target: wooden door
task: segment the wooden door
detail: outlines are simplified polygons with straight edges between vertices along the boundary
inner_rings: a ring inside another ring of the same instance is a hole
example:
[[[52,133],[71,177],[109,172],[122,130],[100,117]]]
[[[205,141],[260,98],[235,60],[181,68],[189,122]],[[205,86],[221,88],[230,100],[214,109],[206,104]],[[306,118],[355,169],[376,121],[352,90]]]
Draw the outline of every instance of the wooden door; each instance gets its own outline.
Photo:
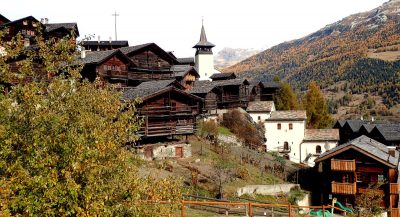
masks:
[[[181,158],[183,158],[183,147],[175,147],[176,155],[176,157]]]

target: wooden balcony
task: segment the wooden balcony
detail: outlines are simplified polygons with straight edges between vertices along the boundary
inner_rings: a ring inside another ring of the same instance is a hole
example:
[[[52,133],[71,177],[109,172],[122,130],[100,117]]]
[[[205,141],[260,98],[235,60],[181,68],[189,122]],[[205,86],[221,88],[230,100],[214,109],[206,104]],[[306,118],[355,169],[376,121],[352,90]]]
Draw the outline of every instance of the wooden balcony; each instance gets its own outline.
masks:
[[[399,194],[400,190],[400,185],[397,183],[390,183],[390,194]]]
[[[354,172],[356,169],[356,165],[355,160],[345,160],[331,159],[331,170],[334,171],[345,171]]]
[[[332,193],[336,194],[353,195],[357,193],[356,187],[356,183],[344,183],[332,182]]]

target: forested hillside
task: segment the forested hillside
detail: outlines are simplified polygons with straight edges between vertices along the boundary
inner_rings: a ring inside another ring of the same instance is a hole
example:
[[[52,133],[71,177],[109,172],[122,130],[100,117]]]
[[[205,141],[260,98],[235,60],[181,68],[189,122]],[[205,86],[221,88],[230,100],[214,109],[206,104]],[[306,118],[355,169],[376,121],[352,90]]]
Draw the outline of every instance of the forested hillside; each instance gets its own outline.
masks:
[[[254,72],[275,74],[301,90],[305,90],[310,80],[316,80],[321,87],[327,91],[333,93],[343,91],[350,94],[363,94],[368,93],[372,96],[378,96],[384,105],[389,108],[400,103],[400,0],[392,0],[373,10],[349,16],[335,23],[328,25],[320,30],[303,38],[280,44],[247,59],[231,67],[224,69],[224,72]]]

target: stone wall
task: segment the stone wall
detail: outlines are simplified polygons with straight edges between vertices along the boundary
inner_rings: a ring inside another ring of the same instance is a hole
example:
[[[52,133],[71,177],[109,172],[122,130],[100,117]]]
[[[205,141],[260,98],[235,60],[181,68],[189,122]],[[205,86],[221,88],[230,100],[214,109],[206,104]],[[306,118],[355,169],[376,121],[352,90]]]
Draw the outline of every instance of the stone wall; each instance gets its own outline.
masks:
[[[191,145],[192,144],[187,144],[182,143],[178,144],[173,144],[153,145],[141,148],[137,150],[138,155],[142,158],[146,160],[159,160],[173,158],[181,158],[177,152],[178,148],[182,148],[182,158],[186,158],[192,156]],[[151,155],[147,153],[147,155],[145,150],[146,148],[149,153],[151,150]]]
[[[237,189],[237,194],[239,197],[244,194],[252,194],[271,195],[277,195],[283,193],[289,193],[292,188],[296,187],[300,188],[300,184],[278,184],[274,185],[250,185],[240,188]]]

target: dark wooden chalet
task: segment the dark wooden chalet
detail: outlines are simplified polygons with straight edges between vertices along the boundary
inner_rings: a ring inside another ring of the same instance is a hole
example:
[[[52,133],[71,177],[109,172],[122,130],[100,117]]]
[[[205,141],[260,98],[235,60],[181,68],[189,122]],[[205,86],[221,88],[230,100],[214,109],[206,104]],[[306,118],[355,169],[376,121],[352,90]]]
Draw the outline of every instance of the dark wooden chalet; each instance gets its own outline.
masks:
[[[192,57],[187,57],[185,58],[176,58],[179,63],[179,65],[187,65],[194,66],[195,64],[194,58]]]
[[[315,160],[316,166],[320,175],[321,193],[320,198],[322,204],[327,204],[331,203],[330,195],[337,198],[341,203],[354,205],[356,196],[364,192],[372,190],[369,186],[383,183],[376,191],[381,194],[384,194],[384,198],[381,202],[382,207],[389,208],[387,207],[397,208],[399,200],[399,175],[398,171],[399,163],[399,152],[381,143],[363,135],[345,144],[336,147],[322,154]]]
[[[129,57],[134,64],[129,68],[131,78],[138,84],[145,81],[153,80],[174,79],[174,74],[170,67],[179,64],[178,60],[162,49],[154,43],[149,43],[140,45],[120,48],[123,53]]]
[[[232,80],[208,81],[196,81],[193,89],[189,91],[191,93],[201,97],[205,100],[205,104],[204,110],[208,110],[216,108],[219,109],[226,109],[235,108],[239,107],[246,108],[249,100],[249,82],[245,79],[230,79]]]
[[[192,89],[191,88],[188,92],[201,98],[204,100],[202,111],[205,115],[215,115],[218,108],[217,103],[217,97],[219,93],[213,82],[206,80],[202,80],[204,81],[196,81],[195,84]]]
[[[153,137],[163,137],[179,135],[190,135],[195,133],[196,127],[196,117],[200,114],[200,110],[202,102],[201,98],[186,92],[176,87],[176,85],[180,87],[180,84],[176,82],[156,81],[151,81],[151,84],[147,82],[141,84],[140,87],[125,89],[123,95],[123,100],[133,100],[137,98],[141,98],[141,102],[138,106],[138,114],[144,119],[143,124],[137,134],[143,139]]]
[[[101,51],[117,49],[124,47],[129,47],[129,45],[128,41],[107,41],[103,41],[97,40],[99,41],[82,41],[81,47],[82,46],[86,49],[84,50],[93,51]]]
[[[188,65],[175,65],[171,67],[171,69],[174,74],[174,78],[180,83],[183,85],[186,90],[189,90],[193,88],[194,84],[195,81],[199,79],[200,76],[195,68],[195,67]]]
[[[110,83],[119,83],[123,87],[129,85],[129,81],[130,75],[127,69],[132,63],[130,59],[119,50],[108,50],[108,51],[82,52],[86,54],[81,55],[78,59],[84,66],[82,70],[82,76],[90,81],[94,81],[98,77],[103,80]]]
[[[276,82],[271,82],[263,81],[259,82],[254,80],[250,83],[249,90],[250,88],[249,100],[252,101],[272,101],[277,91],[280,87],[280,84]]]
[[[7,33],[3,40],[9,41],[19,33],[21,34],[24,40],[25,47],[28,47],[34,44],[34,38],[38,35],[39,31],[46,39],[53,38],[62,38],[66,36],[71,36],[75,38],[79,36],[78,28],[76,23],[61,23],[43,24],[33,17],[29,16],[17,20],[4,23],[0,25],[0,29],[5,29]]]

